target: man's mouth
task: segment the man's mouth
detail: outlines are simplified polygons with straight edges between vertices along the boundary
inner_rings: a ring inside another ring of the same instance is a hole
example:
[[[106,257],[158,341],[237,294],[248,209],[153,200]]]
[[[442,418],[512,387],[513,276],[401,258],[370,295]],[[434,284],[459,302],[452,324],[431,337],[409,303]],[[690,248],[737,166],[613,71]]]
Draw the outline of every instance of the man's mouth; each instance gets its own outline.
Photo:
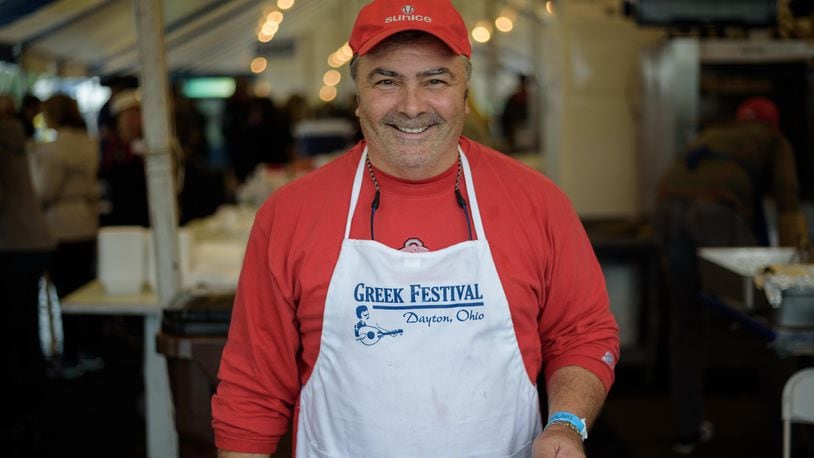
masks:
[[[420,136],[432,128],[443,124],[443,119],[435,113],[426,112],[414,117],[407,116],[402,113],[390,113],[382,119],[383,123],[403,134]]]
[[[430,127],[432,126],[426,126],[414,128],[404,127],[402,126],[392,125],[393,127],[402,132],[410,134],[417,134],[421,133],[425,131]]]

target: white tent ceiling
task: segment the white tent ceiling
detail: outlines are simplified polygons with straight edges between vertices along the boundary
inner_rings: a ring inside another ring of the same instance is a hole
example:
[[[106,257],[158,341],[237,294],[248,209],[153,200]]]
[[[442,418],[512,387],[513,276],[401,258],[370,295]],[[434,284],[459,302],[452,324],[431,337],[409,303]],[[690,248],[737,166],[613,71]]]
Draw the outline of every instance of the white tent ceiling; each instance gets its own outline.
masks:
[[[21,63],[34,70],[54,70],[55,66],[65,73],[67,68],[80,72],[102,75],[136,72],[138,56],[132,0],[59,0],[46,5],[0,28],[0,43],[15,46]],[[262,18],[275,7],[276,2],[249,0],[172,0],[163,2],[168,66],[174,72],[188,72],[202,74],[246,73],[250,62],[258,50],[256,31]],[[298,0],[290,10],[285,11],[285,19],[270,46],[277,42],[297,39],[332,21],[338,4],[355,12],[363,2],[355,0]]]
[[[277,9],[277,0],[163,0],[167,69],[175,75],[225,75],[248,74],[250,61],[259,54],[269,57],[268,69],[258,76],[276,96],[299,92],[315,95],[321,86],[323,73],[328,70],[327,57],[346,41],[357,12],[368,0],[295,0],[293,7],[284,11],[284,18],[275,37],[265,45],[257,40],[257,30],[268,12]],[[46,74],[62,76],[138,74],[138,47],[133,0],[36,0],[43,4],[17,16],[4,13],[4,0],[0,0],[0,18],[12,22],[0,23],[0,48],[13,49],[14,59],[30,74]],[[470,28],[487,19],[493,19],[509,5],[515,10],[516,24],[513,33],[501,35],[496,47],[475,46],[476,64],[486,66],[493,78],[502,67],[507,75],[531,69],[532,36],[529,29],[539,23],[531,12],[545,5],[545,0],[453,0]],[[5,4],[30,5],[30,0],[5,0]],[[593,4],[612,0],[569,0]],[[347,89],[349,83],[345,77],[339,87]]]
[[[135,74],[138,56],[132,0],[37,0],[42,6],[26,8],[19,17],[2,9],[11,10],[33,0],[0,0],[0,18],[12,22],[0,23],[0,45],[14,48],[17,60],[30,70],[64,74],[80,73],[100,75]],[[258,52],[257,29],[266,13],[277,8],[275,0],[163,0],[168,69],[174,72],[204,74],[226,74],[247,73],[250,61]],[[291,8],[284,11],[285,18],[276,36],[265,49],[274,48],[278,43],[295,44],[298,52],[321,53],[311,57],[322,62],[328,55],[321,55],[323,45],[336,49],[346,40],[356,13],[369,0],[296,0]],[[533,17],[529,12],[545,4],[545,0],[452,0],[470,27],[482,20],[494,17],[507,6],[513,7],[520,19]],[[596,8],[616,0],[570,0]],[[305,50],[305,46],[296,46],[304,40],[311,42],[312,48]]]
[[[268,56],[268,67],[256,80],[264,83],[273,97],[283,97],[296,92],[315,97],[322,84],[322,74],[329,69],[326,58],[346,41],[357,12],[368,0],[295,0],[293,7],[284,11],[284,18],[275,37],[265,45],[257,40],[257,29],[267,13],[277,8],[277,0],[163,0],[167,70],[174,75],[229,75],[248,74],[250,61],[259,54]],[[29,74],[45,74],[59,76],[107,76],[124,74],[137,75],[139,58],[133,0],[6,0],[0,1],[0,57],[13,49],[14,60]],[[490,22],[509,6],[515,11],[515,28],[511,33],[499,34],[489,46],[476,44],[473,49],[476,77],[474,84],[475,95],[487,100],[504,95],[496,88],[505,86],[508,91],[513,83],[515,72],[533,72],[533,52],[539,52],[539,45],[534,45],[532,29],[542,24],[539,13],[545,14],[546,0],[452,0],[470,28],[482,22]],[[568,6],[578,4],[598,10],[614,0],[569,0]],[[7,13],[9,4],[30,5],[35,1],[40,5],[17,15]],[[347,92],[350,82],[345,68],[339,92]]]

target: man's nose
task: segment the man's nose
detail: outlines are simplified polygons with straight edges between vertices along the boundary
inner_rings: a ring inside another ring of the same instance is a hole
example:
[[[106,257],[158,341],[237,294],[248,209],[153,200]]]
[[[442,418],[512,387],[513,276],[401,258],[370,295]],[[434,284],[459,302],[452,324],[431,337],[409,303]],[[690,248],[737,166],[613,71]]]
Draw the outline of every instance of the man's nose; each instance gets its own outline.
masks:
[[[426,105],[426,99],[420,87],[416,85],[406,85],[402,87],[398,110],[412,118],[421,114],[427,110]]]

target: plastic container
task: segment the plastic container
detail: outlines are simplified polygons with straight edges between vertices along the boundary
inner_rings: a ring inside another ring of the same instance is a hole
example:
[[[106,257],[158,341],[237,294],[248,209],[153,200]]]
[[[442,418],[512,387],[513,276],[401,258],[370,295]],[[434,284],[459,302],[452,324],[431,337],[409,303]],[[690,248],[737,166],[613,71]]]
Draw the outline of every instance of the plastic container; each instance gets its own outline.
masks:
[[[142,291],[145,281],[146,250],[145,245],[146,230],[139,226],[113,226],[100,228],[97,241],[98,245],[98,278],[108,294],[117,295],[135,294]]]

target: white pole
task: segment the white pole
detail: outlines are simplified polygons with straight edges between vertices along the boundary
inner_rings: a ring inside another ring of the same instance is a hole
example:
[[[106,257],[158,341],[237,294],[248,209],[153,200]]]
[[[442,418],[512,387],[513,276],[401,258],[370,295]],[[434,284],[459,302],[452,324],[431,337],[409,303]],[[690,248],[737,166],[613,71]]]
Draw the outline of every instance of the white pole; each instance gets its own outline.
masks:
[[[155,237],[158,296],[160,304],[165,307],[170,305],[181,289],[177,233],[178,216],[172,146],[172,119],[169,112],[168,74],[166,68],[164,49],[163,22],[161,0],[134,0],[138,28],[141,101],[145,141],[147,147],[146,168],[151,224]]]
[[[147,147],[146,170],[151,223],[154,239],[159,304],[162,308],[169,307],[181,290],[177,228],[178,215],[176,197],[176,185],[173,170],[172,136],[173,128],[169,110],[168,76],[165,59],[163,13],[161,0],[133,0],[135,12],[138,39],[142,117],[144,129],[144,139]],[[172,405],[165,359],[155,354],[154,344],[145,347],[145,378],[147,452],[150,458],[177,456],[177,438],[172,417]],[[159,316],[145,318],[145,333],[155,334],[158,330]],[[154,342],[154,335],[145,335],[145,341]]]

